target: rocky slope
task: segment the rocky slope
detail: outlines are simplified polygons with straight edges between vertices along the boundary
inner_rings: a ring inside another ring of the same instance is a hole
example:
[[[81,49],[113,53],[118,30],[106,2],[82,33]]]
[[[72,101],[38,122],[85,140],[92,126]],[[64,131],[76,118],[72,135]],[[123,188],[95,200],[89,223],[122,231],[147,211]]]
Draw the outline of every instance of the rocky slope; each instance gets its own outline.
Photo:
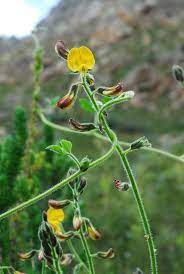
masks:
[[[65,40],[69,47],[82,44],[86,44],[94,51],[97,65],[95,71],[97,80],[105,84],[114,84],[123,79],[126,87],[133,89],[138,93],[134,102],[135,107],[141,107],[153,111],[157,102],[158,97],[166,95],[173,109],[179,109],[183,103],[184,99],[183,89],[176,86],[171,74],[171,68],[174,63],[182,64],[184,60],[183,54],[184,48],[184,38],[183,25],[184,13],[181,8],[176,14],[171,5],[166,5],[167,1],[159,1],[159,6],[153,2],[142,2],[135,5],[135,1],[111,0],[101,1],[95,0],[91,1],[85,0],[63,0],[57,6],[53,8],[48,16],[37,26],[43,29],[39,35],[41,42],[45,49],[43,81],[47,96],[50,88],[53,93],[57,90],[65,87],[65,81],[61,86],[66,70],[65,64],[58,59],[54,51],[55,42],[59,39]],[[33,45],[31,37],[27,37],[20,40],[14,38],[6,39],[0,38],[0,119],[6,119],[16,104],[29,104],[29,100],[31,91],[31,68]],[[173,8],[184,6],[180,0]],[[166,10],[166,6],[172,8]],[[71,76],[67,81],[71,81]]]

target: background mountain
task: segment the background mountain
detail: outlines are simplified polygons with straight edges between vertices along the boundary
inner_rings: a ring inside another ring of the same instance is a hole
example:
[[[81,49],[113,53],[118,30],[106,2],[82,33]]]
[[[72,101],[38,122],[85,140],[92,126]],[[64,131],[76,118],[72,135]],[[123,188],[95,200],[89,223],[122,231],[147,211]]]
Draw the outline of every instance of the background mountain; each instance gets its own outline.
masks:
[[[179,155],[183,154],[184,121],[183,117],[184,91],[172,77],[172,65],[176,64],[184,66],[184,33],[183,29],[184,13],[184,4],[182,0],[160,0],[157,4],[152,1],[106,0],[64,0],[53,8],[48,16],[38,24],[38,37],[44,49],[44,70],[42,76],[41,98],[40,103],[44,109],[47,118],[62,125],[72,117],[82,122],[88,122],[92,115],[82,111],[77,101],[72,109],[65,112],[49,105],[48,101],[56,96],[63,96],[76,76],[69,73],[64,61],[58,58],[54,50],[55,42],[61,39],[65,41],[69,48],[84,44],[90,47],[95,54],[96,64],[94,72],[97,85],[113,85],[123,80],[125,89],[130,89],[136,92],[135,99],[130,103],[123,104],[108,113],[108,121],[118,134],[119,139],[130,141],[145,135],[153,145]],[[13,126],[11,117],[15,106],[20,105],[26,108],[26,113],[30,110],[33,82],[32,70],[34,45],[32,36],[21,39],[13,38],[0,38],[0,135],[7,138],[0,138],[0,165],[6,176],[1,176],[0,186],[7,186],[7,191],[0,200],[3,205],[3,212],[11,204],[18,203],[41,192],[65,177],[70,163],[44,149],[49,145],[57,143],[60,137],[72,141],[74,153],[81,159],[86,155],[93,160],[109,148],[96,138],[55,131],[38,121],[37,128],[32,130],[36,136],[24,153],[30,157],[30,163],[24,157],[22,166],[26,169],[26,179],[22,175],[22,169],[16,179],[11,169],[16,168],[20,154],[16,147],[24,148],[17,136],[22,135],[21,141],[25,143],[26,139],[25,120],[20,109],[16,113],[20,119],[14,118]],[[87,173],[88,187],[84,193],[82,207],[85,216],[89,216],[103,235],[101,241],[89,242],[92,250],[105,250],[112,246],[116,252],[115,260],[94,261],[98,273],[119,274],[132,274],[138,266],[146,273],[150,272],[147,250],[131,190],[127,192],[117,191],[114,186],[114,179],[127,180],[126,175],[122,170],[117,158],[115,154],[112,158],[93,172]],[[150,221],[158,253],[159,272],[165,274],[182,274],[184,268],[183,203],[183,168],[182,163],[158,154],[142,150],[128,155],[133,170],[137,179]],[[10,218],[10,242],[3,237],[8,234],[5,227],[5,234],[0,233],[0,241],[9,246],[13,265],[18,265],[21,271],[31,274],[40,273],[38,263],[27,263],[17,261],[17,252],[38,248],[37,233],[41,218],[41,211],[46,208],[47,199]],[[62,200],[68,197],[67,188],[53,194],[52,198]],[[72,215],[66,210],[66,225],[70,226]],[[11,201],[12,189],[16,192],[16,201]],[[4,184],[8,173],[11,179]],[[13,131],[12,136],[6,136]],[[5,200],[10,200],[8,206]],[[70,267],[66,273],[71,273]],[[80,97],[85,96],[81,91]]]
[[[94,51],[97,63],[95,72],[97,81],[104,85],[115,84],[119,81],[123,80],[126,89],[132,89],[136,91],[137,95],[133,103],[136,109],[141,108],[156,115],[157,106],[164,103],[163,113],[162,117],[167,118],[168,112],[167,104],[172,109],[173,117],[177,116],[179,110],[182,106],[184,100],[183,89],[176,87],[176,84],[172,77],[171,68],[174,63],[183,64],[184,39],[183,24],[184,13],[182,9],[182,1],[161,1],[157,4],[152,1],[136,1],[126,1],[122,0],[92,1],[83,0],[79,1],[73,0],[62,0],[57,6],[53,8],[48,16],[39,23],[38,27],[43,29],[39,34],[40,41],[45,51],[44,58],[43,89],[43,95],[51,98],[56,95],[64,93],[68,84],[72,81],[73,77],[64,77],[67,70],[65,64],[56,55],[54,51],[55,42],[60,39],[65,40],[69,48],[81,44],[86,44]],[[13,108],[18,104],[24,104],[29,106],[30,97],[32,85],[32,74],[31,70],[32,56],[34,46],[31,36],[19,40],[13,37],[8,39],[0,38],[0,117],[1,121],[8,121]]]

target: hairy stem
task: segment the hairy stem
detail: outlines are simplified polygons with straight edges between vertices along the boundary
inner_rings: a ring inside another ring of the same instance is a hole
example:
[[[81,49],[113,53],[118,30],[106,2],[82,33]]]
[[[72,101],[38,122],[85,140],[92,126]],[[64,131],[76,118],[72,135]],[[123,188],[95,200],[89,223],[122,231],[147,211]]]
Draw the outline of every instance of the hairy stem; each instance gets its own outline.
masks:
[[[132,189],[136,202],[141,219],[143,225],[143,229],[145,234],[145,238],[147,241],[150,258],[152,274],[156,274],[158,273],[157,266],[157,261],[154,244],[151,231],[150,226],[144,206],[135,178],[131,169],[127,158],[126,155],[122,149],[120,144],[117,140],[115,147],[116,147],[117,154],[118,154],[120,158],[127,175],[131,183]],[[84,75],[83,80],[83,86],[93,106],[97,113],[99,113],[99,108],[95,98],[92,93],[90,88],[86,80],[86,78]],[[103,114],[102,113],[100,119],[104,131],[110,142],[112,143],[114,138],[115,133],[111,130]]]
[[[74,254],[76,261],[78,261],[78,263],[82,265],[86,270],[87,272],[88,270],[88,269],[86,265],[79,255],[74,246],[71,239],[68,239],[67,242],[67,244],[71,252]],[[62,230],[65,234],[65,231],[63,225],[61,225]]]
[[[97,138],[107,142],[108,140],[108,138],[98,133],[94,130],[95,131],[85,132],[81,132],[73,130],[64,126],[59,125],[52,122],[48,120],[40,110],[39,110],[38,114],[42,122],[47,125],[58,130],[70,133],[80,134],[84,135],[97,137]],[[184,158],[181,157],[171,153],[157,148],[151,147],[144,147],[140,149],[142,150],[152,152],[159,154],[160,154],[166,157],[184,164]],[[130,146],[130,143],[122,141],[119,141],[119,144],[126,147]]]
[[[8,210],[0,215],[0,221],[18,212],[19,211],[24,209],[32,205],[48,196],[54,192],[62,188],[66,185],[71,181],[85,173],[87,171],[83,172],[79,170],[73,174],[47,190],[44,192],[18,205],[13,208]],[[112,146],[108,152],[94,161],[90,163],[89,168],[93,168],[99,165],[109,158],[112,154],[114,151],[114,146]]]
[[[85,238],[84,225],[85,224],[84,221],[79,230],[79,233],[82,244],[86,257],[88,265],[88,272],[91,274],[95,274],[94,264],[93,263],[93,259],[91,255],[91,254],[86,237]],[[74,207],[79,210],[80,218],[84,220],[81,213],[79,202],[79,198],[78,194],[76,190],[76,188],[75,187],[73,191],[74,202]]]
[[[95,274],[95,271],[93,263],[93,259],[92,259],[90,251],[88,245],[86,238],[85,239],[83,228],[81,227],[79,232],[81,240],[83,247],[83,248],[85,251],[86,256],[90,272],[89,270],[89,273],[91,274]]]

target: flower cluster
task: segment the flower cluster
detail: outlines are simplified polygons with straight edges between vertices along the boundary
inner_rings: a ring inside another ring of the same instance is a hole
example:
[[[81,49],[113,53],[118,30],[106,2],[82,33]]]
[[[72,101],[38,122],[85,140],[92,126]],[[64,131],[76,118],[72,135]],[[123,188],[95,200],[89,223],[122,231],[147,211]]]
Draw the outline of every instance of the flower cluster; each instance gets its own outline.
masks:
[[[39,251],[35,250],[32,250],[26,253],[19,253],[19,258],[22,260],[27,260],[33,258],[36,254],[39,261],[45,261],[47,266],[51,269],[57,272],[56,266],[56,262],[59,262],[60,267],[68,265],[72,262],[72,260],[76,259],[75,254],[69,253],[64,253],[64,243],[73,238],[79,239],[87,241],[88,237],[93,240],[97,240],[101,239],[101,234],[95,227],[92,223],[91,220],[83,216],[82,217],[80,206],[80,198],[83,192],[87,185],[87,180],[83,177],[74,180],[70,182],[70,188],[72,192],[72,200],[64,200],[60,201],[54,200],[48,200],[48,207],[47,211],[44,211],[42,215],[42,222],[39,229],[38,235],[40,242],[41,247]],[[65,231],[63,225],[65,217],[64,208],[68,206],[72,206],[73,210],[73,218],[72,222],[73,226],[73,230]],[[115,254],[112,248],[105,252],[100,251],[93,255],[102,258],[113,258]],[[68,173],[70,175],[75,171],[71,168]]]

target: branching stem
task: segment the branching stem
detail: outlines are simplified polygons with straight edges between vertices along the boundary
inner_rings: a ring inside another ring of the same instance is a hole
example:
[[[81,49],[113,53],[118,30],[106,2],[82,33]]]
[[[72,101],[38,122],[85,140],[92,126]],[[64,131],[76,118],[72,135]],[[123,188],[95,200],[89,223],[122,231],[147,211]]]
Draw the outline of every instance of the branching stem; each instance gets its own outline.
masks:
[[[150,258],[151,266],[151,270],[152,274],[156,274],[158,273],[157,266],[157,261],[155,249],[151,231],[150,226],[144,206],[141,196],[139,192],[138,186],[132,171],[129,164],[126,154],[121,147],[120,142],[119,144],[118,140],[115,146],[117,153],[118,154],[120,158],[127,175],[131,183],[133,193],[138,209],[141,219],[143,225],[143,229],[145,234],[145,238],[147,242]],[[84,89],[92,104],[97,113],[99,113],[99,107],[96,101],[95,96],[93,96],[90,88],[88,84],[85,76],[83,76],[83,85]],[[112,134],[112,131],[109,126],[103,114],[101,112],[100,120],[104,131],[110,142],[113,143],[113,136],[115,133]]]

